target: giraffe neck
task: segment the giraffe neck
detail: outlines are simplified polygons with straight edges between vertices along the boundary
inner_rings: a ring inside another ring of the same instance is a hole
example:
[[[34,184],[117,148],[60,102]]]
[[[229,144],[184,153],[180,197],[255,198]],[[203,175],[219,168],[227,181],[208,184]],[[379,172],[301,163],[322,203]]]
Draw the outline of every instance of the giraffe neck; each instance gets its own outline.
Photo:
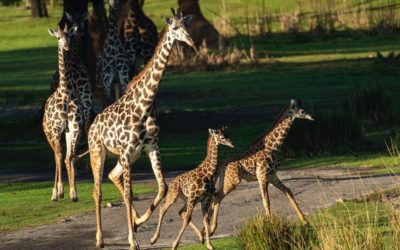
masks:
[[[71,52],[70,50],[71,58],[72,56],[74,62],[76,62],[76,60],[80,60],[81,56],[81,51],[83,36],[83,32],[82,34],[79,30],[74,36],[71,42]]]
[[[66,92],[67,90],[67,81],[65,71],[66,52],[61,48],[58,48],[58,59],[59,75],[60,79],[59,80],[59,84],[57,90],[61,91],[62,92]]]
[[[140,4],[138,0],[132,0],[130,7],[131,5],[130,17],[132,20],[136,20],[141,18],[144,14],[144,13]]]
[[[264,149],[270,153],[275,153],[279,151],[293,123],[293,118],[290,116],[286,116],[282,118],[280,118],[280,122],[268,133],[267,133],[263,139],[263,143]]]
[[[117,22],[117,10],[114,8],[110,7],[109,11],[108,28],[108,40],[110,40],[114,41],[113,45],[115,45],[115,41],[117,41],[118,37]]]
[[[215,140],[212,135],[209,135],[207,145],[207,152],[206,157],[204,161],[204,167],[207,168],[208,171],[206,172],[212,175],[215,173],[217,167],[218,153],[218,146]]]
[[[159,84],[166,66],[174,41],[170,34],[168,28],[160,40],[160,41],[151,59],[147,64],[145,68],[130,82],[127,88],[127,93],[134,101],[132,104],[136,107],[141,107],[141,110],[145,112],[151,107],[156,94],[158,90]]]

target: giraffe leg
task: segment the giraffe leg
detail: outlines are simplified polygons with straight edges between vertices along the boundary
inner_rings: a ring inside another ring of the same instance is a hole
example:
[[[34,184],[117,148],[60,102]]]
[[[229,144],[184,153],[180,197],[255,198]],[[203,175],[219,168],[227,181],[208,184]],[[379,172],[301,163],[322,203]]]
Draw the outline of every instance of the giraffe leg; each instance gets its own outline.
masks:
[[[300,209],[295,199],[293,194],[290,189],[286,187],[276,175],[273,175],[270,179],[272,185],[273,185],[278,189],[285,193],[287,196],[291,204],[295,210],[303,224],[307,226],[308,222],[306,218]]]
[[[212,206],[212,211],[213,217],[210,232],[211,237],[215,232],[216,230],[218,225],[217,220],[218,222],[218,216],[220,205],[221,202],[223,198],[236,188],[236,187],[241,181],[241,176],[240,178],[238,167],[234,166],[229,167],[229,165],[228,165],[223,174],[219,178],[219,187],[218,191],[214,194]]]
[[[112,92],[112,88],[113,84],[114,75],[110,73],[105,73],[104,76],[104,89],[106,97],[105,100],[106,106],[107,106],[113,102]]]
[[[183,223],[179,233],[175,241],[174,241],[172,249],[176,250],[178,246],[184,231],[189,223],[190,223],[192,214],[194,208],[195,202],[194,200],[189,198],[186,203],[185,207],[184,208],[185,211],[181,213],[181,217],[183,218]]]
[[[53,190],[51,199],[52,201],[56,201],[61,198],[63,198],[63,193],[62,172],[62,150],[61,141],[60,137],[56,137],[58,138],[48,139],[50,145],[53,150],[55,161],[55,178]]]
[[[151,239],[150,244],[153,245],[158,239],[160,235],[161,226],[164,215],[171,205],[175,203],[178,197],[179,191],[173,183],[172,183],[167,195],[166,198],[165,202],[161,205],[159,212],[159,218],[157,227],[156,231]]]
[[[209,228],[209,217],[210,203],[210,199],[207,199],[201,202],[201,206],[203,217],[203,223],[205,231],[205,235],[207,247],[210,250],[214,249],[213,248],[213,246],[211,244]]]
[[[67,150],[66,154],[65,163],[67,170],[69,182],[70,190],[69,194],[70,196],[71,201],[76,202],[78,201],[75,183],[76,161],[76,153],[78,145],[79,139],[79,131],[72,131],[72,128],[70,128],[69,132],[66,133],[66,146]]]
[[[132,217],[132,208],[131,210],[132,202],[131,177],[130,166],[129,158],[128,154],[124,155],[122,152],[119,159],[120,163],[123,167],[123,171],[124,191],[124,196],[123,196],[126,207],[127,212],[128,232],[128,239],[130,246],[131,249],[139,249],[139,246],[134,234],[134,231]],[[132,158],[136,158],[139,156],[136,156]]]
[[[101,217],[101,208],[102,194],[101,187],[103,171],[105,156],[106,155],[105,150],[102,146],[98,145],[98,150],[94,150],[91,147],[90,156],[90,161],[92,169],[94,180],[94,184],[93,197],[95,201],[96,209],[96,248],[103,248],[104,244],[102,228]]]
[[[120,84],[120,94],[122,95],[124,94],[126,89],[129,82],[129,69],[126,62],[122,67],[122,69],[118,72],[119,76]]]
[[[189,225],[193,230],[198,238],[199,242],[204,243],[204,239],[203,234],[198,228],[191,220],[189,223]],[[179,215],[183,218],[182,216],[186,208],[184,207],[179,211]],[[183,199],[185,202],[187,201]]]
[[[124,196],[124,189],[122,177],[123,173],[123,168],[119,162],[117,164],[111,172],[109,173],[108,178],[110,179],[120,192],[122,197]],[[131,208],[132,210],[132,216],[133,214],[132,220],[135,221],[139,216],[136,210],[132,204]],[[136,230],[136,222],[134,225],[134,229]],[[132,160],[135,161],[136,161],[136,159]]]
[[[165,196],[167,192],[167,186],[164,179],[161,169],[160,153],[157,145],[153,145],[150,149],[150,150],[145,149],[147,154],[150,159],[153,171],[157,181],[159,190],[157,195],[153,202],[148,209],[136,222],[138,226],[147,221],[150,217],[154,210]]]
[[[264,164],[260,164],[257,169],[257,173],[256,173],[260,191],[262,198],[264,208],[267,216],[270,216],[270,202],[268,190],[268,180],[266,170],[267,170]]]

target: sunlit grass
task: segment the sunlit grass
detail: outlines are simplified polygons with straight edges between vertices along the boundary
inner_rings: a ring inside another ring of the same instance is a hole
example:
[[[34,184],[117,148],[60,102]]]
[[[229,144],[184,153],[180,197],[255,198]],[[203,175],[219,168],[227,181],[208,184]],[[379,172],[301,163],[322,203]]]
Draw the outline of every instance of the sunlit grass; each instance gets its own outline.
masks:
[[[259,215],[255,217],[246,224],[238,235],[239,245],[246,249],[252,250],[261,249],[322,249],[326,250],[337,249],[373,250],[378,249],[397,249],[398,237],[397,225],[393,227],[393,223],[398,222],[398,213],[390,205],[377,200],[370,200],[368,201],[348,201],[336,204],[330,208],[315,212],[308,217],[311,227],[301,226],[298,221],[291,221],[277,217],[268,218],[263,215]]]
[[[53,183],[49,182],[20,182],[18,183],[4,183],[0,184],[0,231],[7,231],[25,227],[29,227],[49,223],[69,217],[77,215],[94,210],[94,202],[92,197],[93,183],[87,182],[77,182],[77,188],[79,201],[75,203],[71,202],[68,197],[69,188],[65,182],[64,190],[65,198],[59,201],[55,202],[50,201],[52,191]],[[107,182],[102,185],[103,197],[103,203],[117,201],[121,200],[119,190],[112,184]],[[153,185],[145,184],[133,184],[133,190],[136,195],[147,193],[155,192],[157,188]]]
[[[226,237],[228,238],[224,238],[212,240],[212,244],[215,250],[237,250],[241,249],[236,238],[234,237]],[[206,249],[208,248],[204,245],[198,243],[196,244],[191,244],[179,246],[179,249],[186,250],[197,250]]]

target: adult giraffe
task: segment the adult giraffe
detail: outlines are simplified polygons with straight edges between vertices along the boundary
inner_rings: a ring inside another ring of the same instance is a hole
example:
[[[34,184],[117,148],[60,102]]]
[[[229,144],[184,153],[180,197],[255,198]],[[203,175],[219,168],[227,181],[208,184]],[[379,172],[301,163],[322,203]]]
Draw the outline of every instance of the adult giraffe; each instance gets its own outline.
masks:
[[[167,28],[158,45],[153,56],[141,73],[130,82],[124,95],[98,115],[90,128],[88,137],[90,156],[90,160],[94,178],[94,188],[93,195],[96,205],[96,219],[97,223],[96,242],[96,247],[104,247],[101,219],[101,184],[106,150],[119,156],[118,162],[114,169],[110,172],[109,177],[122,194],[126,206],[128,227],[128,239],[131,248],[138,249],[138,244],[134,235],[134,224],[140,225],[149,218],[155,208],[166,194],[167,188],[162,174],[159,150],[157,140],[150,140],[153,133],[158,133],[158,127],[153,124],[148,119],[152,112],[153,102],[159,87],[160,81],[168,60],[169,55],[176,39],[184,42],[193,47],[193,42],[187,31],[192,16],[177,16],[172,8],[173,18],[166,18]],[[131,177],[131,166],[138,158],[143,150],[147,153],[151,161],[152,168],[157,180],[159,189],[156,197],[150,207],[142,217],[137,218],[137,214],[132,204]]]

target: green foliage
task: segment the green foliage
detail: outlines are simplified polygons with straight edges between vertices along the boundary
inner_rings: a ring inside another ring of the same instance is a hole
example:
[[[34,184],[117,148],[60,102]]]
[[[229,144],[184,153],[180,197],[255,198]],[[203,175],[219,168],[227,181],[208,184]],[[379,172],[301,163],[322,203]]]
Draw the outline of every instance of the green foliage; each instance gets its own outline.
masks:
[[[333,112],[318,112],[313,115],[315,120],[314,122],[304,121],[296,121],[289,133],[284,145],[283,152],[286,156],[291,157],[302,155],[314,155],[332,153],[340,153],[352,151],[354,150],[362,138],[361,129],[361,125],[359,121],[350,115],[345,113]]]
[[[21,2],[21,0],[0,0],[0,5],[4,6],[19,5]]]
[[[391,98],[386,95],[384,90],[381,85],[373,85],[371,86],[365,86],[361,87],[354,92],[344,103],[343,107],[343,111],[347,113],[354,118],[362,122],[363,126],[366,130],[377,127],[387,127],[393,125],[397,118],[394,115],[395,105],[392,101]]]
[[[249,223],[247,223],[238,235],[239,242],[242,248],[248,250],[256,250],[260,249],[271,250],[304,249],[310,249],[310,246],[316,242],[315,233],[311,227],[300,224],[300,222],[291,222],[285,219],[273,215],[268,217],[259,215],[252,219]]]
[[[212,244],[215,250],[240,250],[242,249],[239,245],[238,241],[236,237],[228,237],[224,238],[212,240]],[[198,243],[196,244],[191,244],[179,246],[179,249],[186,250],[199,250],[203,249],[205,250],[208,248],[203,244]]]
[[[299,224],[299,222],[294,222],[273,216],[269,218],[264,216],[257,216],[245,225],[238,236],[239,243],[242,248],[250,250],[257,249],[304,249],[321,250],[343,249],[366,250],[389,249],[397,249],[399,241],[399,213],[389,204],[383,203],[380,201],[364,201],[349,201],[338,203],[331,207],[315,213],[308,217],[312,227],[306,227]]]

